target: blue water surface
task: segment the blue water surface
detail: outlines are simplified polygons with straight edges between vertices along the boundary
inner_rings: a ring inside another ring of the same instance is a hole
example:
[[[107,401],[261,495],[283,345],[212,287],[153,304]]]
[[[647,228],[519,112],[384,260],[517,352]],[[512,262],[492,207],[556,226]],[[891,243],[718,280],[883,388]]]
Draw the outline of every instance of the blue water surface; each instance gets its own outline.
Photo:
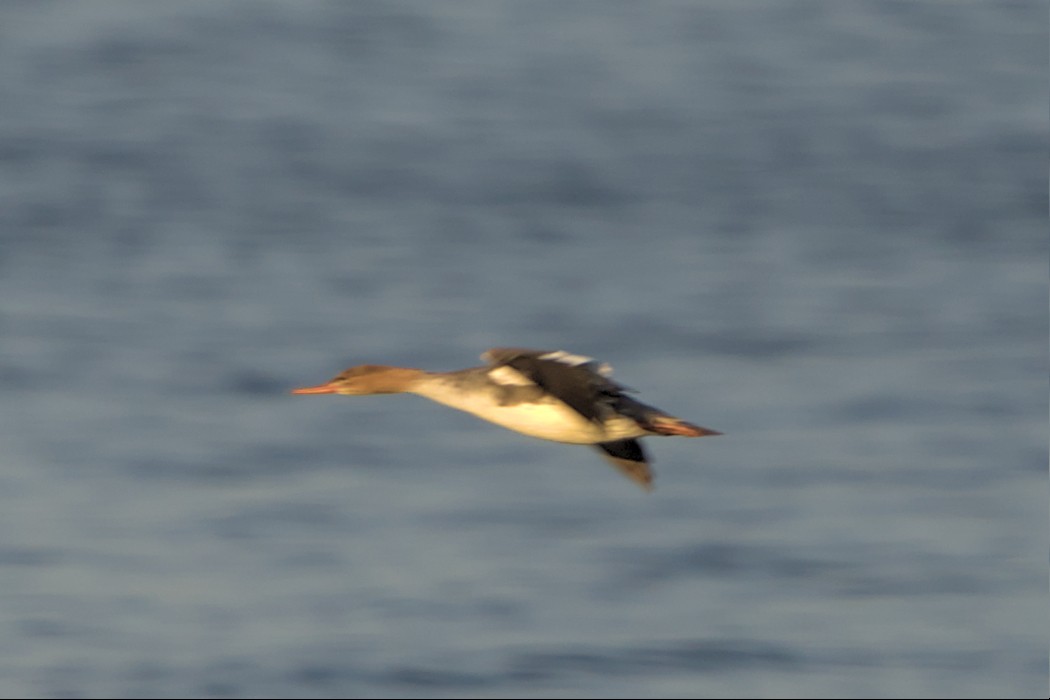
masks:
[[[0,6],[0,697],[1046,697],[1048,650],[1047,4],[1039,2],[204,2],[7,2]],[[532,440],[414,397],[301,397],[287,394],[357,363],[389,363],[444,370],[477,365],[479,352],[496,344],[567,350],[604,359],[647,401],[726,435],[702,440],[651,439],[658,489],[646,496],[587,449]]]

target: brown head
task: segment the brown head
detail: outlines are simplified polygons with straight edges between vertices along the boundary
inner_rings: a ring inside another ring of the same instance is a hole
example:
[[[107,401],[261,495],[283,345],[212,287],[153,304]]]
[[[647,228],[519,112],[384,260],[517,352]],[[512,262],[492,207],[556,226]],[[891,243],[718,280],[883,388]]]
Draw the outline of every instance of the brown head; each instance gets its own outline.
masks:
[[[361,365],[347,369],[325,384],[316,386],[293,389],[292,394],[326,394],[331,393],[347,395],[358,395],[400,393],[409,391],[412,385],[426,373],[420,369],[375,365]]]

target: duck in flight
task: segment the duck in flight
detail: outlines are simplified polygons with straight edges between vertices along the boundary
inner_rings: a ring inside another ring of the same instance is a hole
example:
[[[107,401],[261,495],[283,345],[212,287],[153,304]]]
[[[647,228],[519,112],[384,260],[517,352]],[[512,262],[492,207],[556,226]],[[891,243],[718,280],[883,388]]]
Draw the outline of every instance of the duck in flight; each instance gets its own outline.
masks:
[[[492,348],[480,355],[487,365],[449,372],[430,372],[418,369],[377,365],[361,365],[347,369],[325,384],[295,389],[291,393],[357,395],[411,393],[466,412],[519,433],[551,441],[594,446],[619,471],[649,491],[653,478],[646,453],[638,439],[647,436],[670,436],[701,437],[722,433],[690,423],[627,396],[630,389],[610,379],[612,367],[591,358],[566,352],[510,348]]]

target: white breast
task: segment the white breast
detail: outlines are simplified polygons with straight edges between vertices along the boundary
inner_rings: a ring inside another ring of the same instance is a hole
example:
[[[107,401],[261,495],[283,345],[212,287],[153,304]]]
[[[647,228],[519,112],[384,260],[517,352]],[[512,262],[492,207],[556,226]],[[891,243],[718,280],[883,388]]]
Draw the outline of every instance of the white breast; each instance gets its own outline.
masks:
[[[503,406],[498,403],[493,395],[487,392],[470,392],[466,393],[442,391],[436,386],[433,390],[423,390],[415,392],[440,403],[470,413],[483,419],[514,431],[537,438],[572,444],[589,444],[640,436],[645,434],[634,421],[624,418],[618,418],[599,425],[586,419],[564,403],[553,399],[547,399],[540,402],[526,402]]]

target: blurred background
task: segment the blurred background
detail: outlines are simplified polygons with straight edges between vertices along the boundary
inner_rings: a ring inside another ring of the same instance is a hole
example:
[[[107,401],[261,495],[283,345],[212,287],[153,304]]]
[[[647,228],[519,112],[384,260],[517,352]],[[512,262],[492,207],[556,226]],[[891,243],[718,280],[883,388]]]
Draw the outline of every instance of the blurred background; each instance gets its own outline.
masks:
[[[0,4],[0,697],[1046,697],[1048,658],[1047,7],[1045,2],[280,2],[33,2]],[[651,440],[658,490],[646,496],[587,449],[535,441],[414,397],[300,397],[287,394],[357,363],[403,364],[441,371],[471,366],[494,344],[566,350],[607,360],[645,400],[726,435],[706,440]]]

